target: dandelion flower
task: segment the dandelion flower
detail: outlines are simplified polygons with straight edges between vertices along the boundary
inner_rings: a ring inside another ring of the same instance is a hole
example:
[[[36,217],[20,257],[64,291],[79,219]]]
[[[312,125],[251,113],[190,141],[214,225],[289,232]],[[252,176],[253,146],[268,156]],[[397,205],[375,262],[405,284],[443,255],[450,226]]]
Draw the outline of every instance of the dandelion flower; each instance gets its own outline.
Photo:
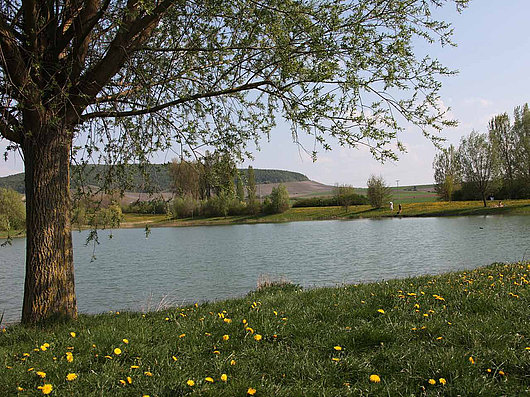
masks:
[[[129,342],[129,340],[124,338],[124,339],[121,340],[126,344],[130,343]]]
[[[224,322],[229,324],[232,323],[232,320],[228,318],[224,318],[223,320]]]
[[[249,387],[247,391],[247,395],[255,395],[256,393],[256,389],[255,389],[251,387]]]
[[[385,311],[382,309],[379,309],[376,311],[382,314],[385,314]]]
[[[151,372],[147,371],[146,371],[143,373],[147,376],[152,377],[153,375]]]
[[[262,335],[258,334],[256,334],[255,336],[254,334],[254,338],[257,342],[258,341],[262,340]]]
[[[232,366],[236,365],[236,360],[232,359],[230,362],[231,367]]]
[[[428,382],[429,384],[434,385],[436,384],[436,380],[434,379],[429,379]]]
[[[176,356],[172,356],[173,361],[177,361],[177,357]]]
[[[443,385],[445,385],[447,382],[445,378],[439,378],[439,383]]]
[[[18,386],[17,387],[17,391],[21,392],[25,390],[21,387],[19,386]]]
[[[378,375],[374,374],[371,374],[369,378],[370,382],[376,383],[380,383],[381,381],[380,377]]]
[[[486,372],[491,373],[492,372],[491,368],[488,368],[486,371]]]
[[[224,336],[223,334],[223,339],[224,341],[228,341],[229,339],[229,335],[225,334]]]
[[[67,382],[68,381],[72,381],[76,379],[77,379],[78,375],[74,373],[68,373],[66,377]]]
[[[227,382],[228,376],[227,378],[227,374],[223,373],[220,378],[222,380],[220,381]]]
[[[214,354],[220,355],[220,351],[216,350],[214,350],[213,353]]]
[[[205,380],[206,382],[213,383],[214,381],[214,379],[210,377],[206,377]]]
[[[42,378],[45,378],[46,377],[46,373],[42,371],[37,371],[36,374]]]
[[[70,352],[66,352],[66,358],[68,362],[73,362],[74,358],[73,359],[73,354]]]
[[[498,373],[500,374],[498,375],[504,376],[505,375],[504,371],[500,370]]]
[[[131,367],[129,368],[133,369],[137,369],[140,367],[137,365],[131,365]]]
[[[38,386],[38,389],[42,391],[43,394],[50,394],[52,392],[53,388],[54,387],[50,384],[45,384],[42,386]]]
[[[127,378],[127,382],[130,384],[132,384],[132,379],[129,375]]]
[[[343,350],[342,349],[342,347],[340,346],[334,346],[334,350],[339,351]]]
[[[250,327],[246,327],[245,330],[251,334],[255,333],[254,332],[254,330]]]
[[[190,379],[186,382],[188,386],[193,387],[195,384],[195,382],[191,379]]]
[[[332,358],[332,362],[333,361],[337,362],[340,361],[340,358]]]
[[[120,355],[122,352],[120,348],[115,348],[114,350],[114,354],[116,355]]]
[[[469,359],[468,359],[471,364],[475,364],[475,361],[473,357],[471,356],[470,355]]]
[[[40,348],[42,351],[46,351],[47,350],[47,346],[43,345],[41,345]],[[38,349],[35,349],[35,351],[38,351]]]
[[[73,339],[74,338],[76,337],[76,333],[72,331],[71,333],[70,331],[70,335]]]
[[[186,334],[184,333],[180,335],[179,334],[179,338],[182,338],[186,336]]]
[[[128,383],[125,381],[126,380],[121,379],[119,380],[120,384],[125,385]]]

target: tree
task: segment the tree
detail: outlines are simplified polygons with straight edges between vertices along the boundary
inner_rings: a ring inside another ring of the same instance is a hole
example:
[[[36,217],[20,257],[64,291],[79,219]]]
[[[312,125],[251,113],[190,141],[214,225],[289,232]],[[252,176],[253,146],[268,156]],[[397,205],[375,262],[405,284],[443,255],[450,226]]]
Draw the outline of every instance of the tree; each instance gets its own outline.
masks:
[[[272,192],[266,199],[264,203],[264,210],[266,213],[273,214],[282,213],[286,211],[290,208],[290,202],[288,190],[284,184],[280,184],[277,186],[272,188]]]
[[[381,208],[385,202],[389,200],[391,196],[391,192],[389,187],[386,184],[383,177],[381,176],[378,177],[372,174],[367,181],[367,196],[371,206],[375,208]]]
[[[178,197],[190,196],[194,199],[198,199],[199,195],[199,186],[200,174],[203,167],[197,162],[191,162],[183,160],[179,161],[174,159],[170,165],[169,172],[172,180],[173,190]]]
[[[436,184],[435,188],[437,193],[439,194],[442,200],[448,201],[452,200],[453,193],[460,182],[460,170],[456,151],[453,145],[451,145],[446,149],[442,149],[440,153],[436,154],[433,163],[434,173],[434,177]]]
[[[481,134],[474,131],[468,136],[462,138],[458,151],[458,161],[461,167],[463,182],[469,185],[474,191],[478,193],[483,201],[484,207],[487,207],[486,198],[492,188],[493,164],[492,146],[486,134]]]
[[[336,185],[334,189],[334,195],[338,205],[342,206],[347,212],[349,207],[352,203],[355,197],[355,191],[352,185]]]
[[[530,189],[527,188],[530,184],[530,111],[527,103],[523,106],[516,107],[514,111],[514,123],[513,128],[516,142],[515,145],[516,149],[515,156],[516,157],[515,166],[518,176],[522,179],[528,190],[527,194],[530,193]]]
[[[244,187],[241,175],[238,171],[237,175],[236,190],[236,196],[239,202],[241,203],[245,201],[245,196]]]
[[[516,154],[516,137],[514,128],[512,128],[508,114],[504,113],[493,117],[490,121],[488,126],[489,138],[492,148],[491,148],[493,167],[496,172],[496,176],[500,178],[507,191],[509,199],[513,197],[514,193],[515,172]]]
[[[252,166],[249,166],[248,169],[247,193],[247,208],[250,214],[256,215],[259,211],[259,204],[257,198],[256,191],[256,187],[255,174]]]
[[[0,188],[0,230],[10,232],[13,230],[19,230],[25,227],[26,214],[24,204],[22,199],[22,195],[12,189]]]
[[[432,18],[432,8],[453,1],[461,10],[469,0],[414,0],[408,1],[372,0],[272,1],[212,0],[191,3],[174,0],[133,1],[117,0],[0,0],[0,134],[23,152],[26,180],[27,234],[26,274],[22,322],[37,322],[52,316],[77,317],[71,231],[70,162],[146,163],[151,153],[179,144],[194,152],[204,144],[243,156],[246,143],[268,134],[280,114],[291,124],[295,143],[299,133],[309,133],[328,150],[325,136],[333,136],[340,145],[368,144],[378,159],[397,157],[388,144],[397,142],[402,128],[395,115],[420,127],[425,135],[436,140],[436,132],[455,122],[447,120],[438,100],[439,77],[454,73],[430,57],[417,57],[411,44],[418,38],[445,44],[451,42],[451,25]]]

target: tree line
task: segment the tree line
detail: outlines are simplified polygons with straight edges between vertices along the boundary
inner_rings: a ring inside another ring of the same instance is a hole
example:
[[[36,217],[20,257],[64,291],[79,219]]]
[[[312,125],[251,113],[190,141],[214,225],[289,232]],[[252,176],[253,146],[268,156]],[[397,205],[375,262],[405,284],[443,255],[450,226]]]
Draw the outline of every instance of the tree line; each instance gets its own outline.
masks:
[[[493,197],[500,199],[517,199],[530,197],[530,112],[528,104],[514,108],[513,121],[507,113],[496,115],[489,121],[487,134],[473,131],[467,136],[463,137],[458,148],[451,145],[447,148],[441,150],[435,157],[433,164],[437,192],[443,200],[470,200],[481,199],[486,207],[486,198]]]

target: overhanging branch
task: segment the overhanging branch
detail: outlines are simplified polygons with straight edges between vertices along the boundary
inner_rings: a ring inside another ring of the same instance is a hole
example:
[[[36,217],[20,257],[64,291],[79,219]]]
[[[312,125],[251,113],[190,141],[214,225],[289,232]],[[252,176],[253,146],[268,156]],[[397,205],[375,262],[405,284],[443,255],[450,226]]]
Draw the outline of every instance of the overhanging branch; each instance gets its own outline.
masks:
[[[250,90],[266,85],[272,85],[273,83],[268,80],[258,82],[245,84],[240,86],[223,90],[213,91],[199,94],[195,94],[149,108],[121,112],[117,111],[98,111],[86,114],[81,117],[82,121],[85,121],[89,119],[100,117],[109,117],[118,118],[142,115],[155,113],[170,107],[182,104],[199,99],[210,98],[225,95],[227,95]]]

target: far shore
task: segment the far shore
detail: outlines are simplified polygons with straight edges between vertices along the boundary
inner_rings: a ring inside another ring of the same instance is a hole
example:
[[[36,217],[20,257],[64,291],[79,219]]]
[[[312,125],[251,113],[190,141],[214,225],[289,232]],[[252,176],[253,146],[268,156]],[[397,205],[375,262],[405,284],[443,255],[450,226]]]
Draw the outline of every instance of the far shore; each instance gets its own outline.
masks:
[[[398,213],[397,206],[400,202],[394,202],[394,211],[387,207],[376,209],[368,205],[359,205],[346,208],[337,206],[333,207],[307,207],[291,208],[284,213],[269,215],[265,214],[228,216],[227,217],[170,219],[164,214],[147,214],[125,213],[119,228],[176,227],[248,224],[327,220],[346,220],[372,218],[440,217],[453,216],[502,215],[530,215],[530,199],[523,200],[511,200],[503,201],[503,206],[499,208],[498,201],[487,201],[488,206],[484,208],[482,201],[434,202],[426,202],[402,204],[402,212]],[[19,230],[10,232],[11,238],[25,237],[25,232]],[[74,225],[72,230],[89,229],[89,226],[80,226]],[[0,231],[0,239],[7,239],[7,233]]]

